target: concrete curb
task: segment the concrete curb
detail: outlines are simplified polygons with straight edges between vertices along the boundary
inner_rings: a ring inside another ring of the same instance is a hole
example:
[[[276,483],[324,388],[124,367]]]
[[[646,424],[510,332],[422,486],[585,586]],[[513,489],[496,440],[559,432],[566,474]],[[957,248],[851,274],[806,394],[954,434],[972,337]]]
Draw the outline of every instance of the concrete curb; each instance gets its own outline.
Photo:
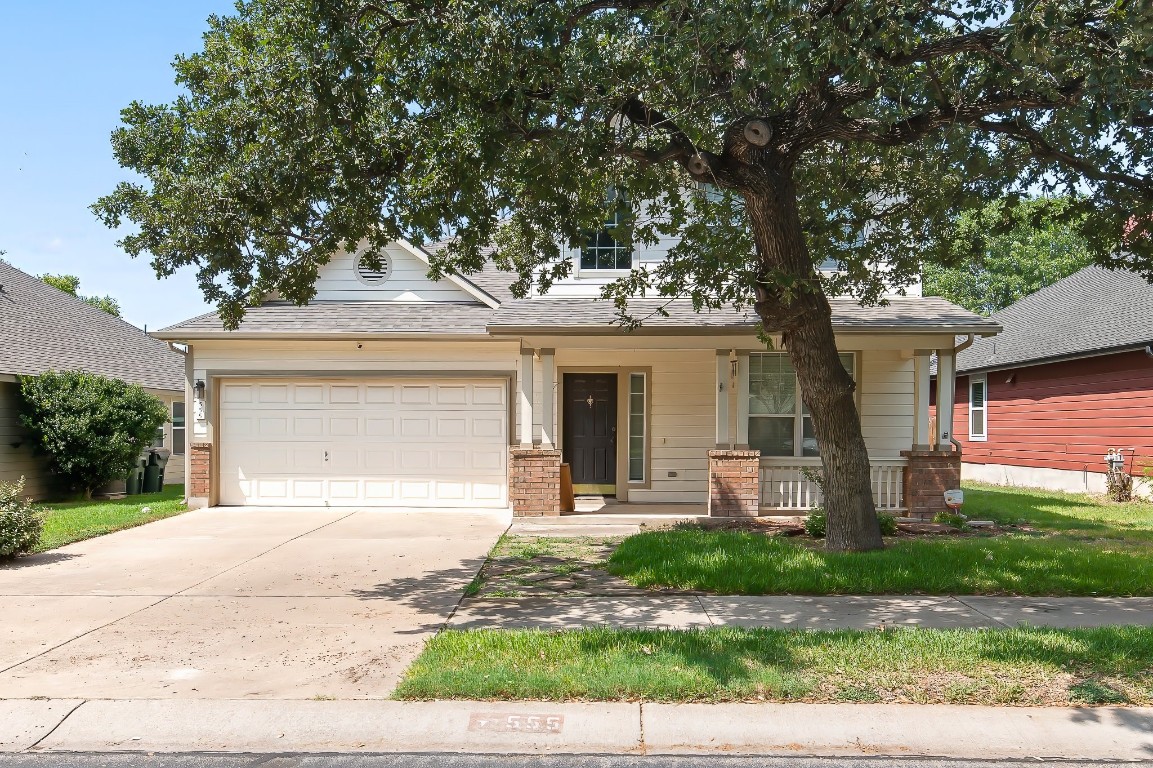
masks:
[[[500,702],[400,702],[376,700],[307,701],[245,700],[110,700],[68,701],[0,700],[0,751],[69,752],[391,753],[418,752],[524,754],[723,754],[846,757],[884,756],[999,759],[1044,758],[1153,761],[1153,708],[1013,708],[919,705],[683,704]]]

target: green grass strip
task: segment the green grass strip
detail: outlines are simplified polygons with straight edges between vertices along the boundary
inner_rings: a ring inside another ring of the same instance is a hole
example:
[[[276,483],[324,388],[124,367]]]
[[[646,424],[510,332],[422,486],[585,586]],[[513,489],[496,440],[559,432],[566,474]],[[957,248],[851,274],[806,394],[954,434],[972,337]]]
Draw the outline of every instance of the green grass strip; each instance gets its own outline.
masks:
[[[875,701],[929,703],[1051,705],[1128,703],[1146,705],[1153,702],[1153,628],[962,630],[900,629],[889,631],[816,631],[726,628],[685,631],[594,629],[554,632],[535,630],[445,631],[429,641],[394,693],[398,699],[639,700],[670,702],[703,701]]]
[[[183,501],[184,485],[168,485],[159,493],[135,495],[112,501],[85,501],[45,504],[46,511],[41,541],[36,551],[46,551],[74,542],[133,527],[176,515],[187,511]]]
[[[1124,541],[1084,541],[1060,537],[1013,535],[985,538],[906,540],[893,543],[884,550],[866,553],[833,553],[785,539],[737,531],[671,530],[643,533],[625,539],[609,560],[608,571],[639,587],[686,589],[733,595],[794,594],[972,594],[1110,596],[1153,595],[1153,558],[1148,547]]]

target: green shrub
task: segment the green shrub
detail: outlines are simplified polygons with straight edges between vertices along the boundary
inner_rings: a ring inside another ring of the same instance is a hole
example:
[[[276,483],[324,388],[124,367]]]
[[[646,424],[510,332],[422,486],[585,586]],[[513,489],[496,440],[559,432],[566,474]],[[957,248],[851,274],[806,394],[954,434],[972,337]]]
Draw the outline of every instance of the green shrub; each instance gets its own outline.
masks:
[[[813,509],[805,519],[804,527],[807,534],[814,538],[824,538],[826,534],[827,520],[827,514],[825,508],[818,507]]]
[[[125,476],[144,447],[150,443],[156,431],[168,419],[164,403],[140,387],[118,380],[81,372],[49,372],[42,375],[20,377],[19,409],[21,422],[29,432],[37,453],[48,456],[50,469],[69,491],[90,497],[92,491],[115,479]]]
[[[965,529],[967,526],[967,517],[959,513],[949,512],[937,512],[933,519],[933,522],[950,526],[959,529]]]
[[[880,513],[878,516],[880,531],[883,536],[892,536],[896,534],[898,529],[896,516],[888,513]]]
[[[8,483],[0,482],[0,560],[11,558],[30,551],[39,543],[43,525],[43,519],[40,511],[29,498],[23,496],[25,480],[22,476],[17,483]]]

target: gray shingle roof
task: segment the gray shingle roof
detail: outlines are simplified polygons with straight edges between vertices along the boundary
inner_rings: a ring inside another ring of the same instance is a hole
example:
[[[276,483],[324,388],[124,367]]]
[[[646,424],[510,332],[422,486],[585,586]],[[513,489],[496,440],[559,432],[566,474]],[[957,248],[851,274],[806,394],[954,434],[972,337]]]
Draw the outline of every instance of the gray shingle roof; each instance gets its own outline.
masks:
[[[863,307],[853,299],[831,299],[834,327],[843,331],[879,331],[981,333],[992,334],[1000,330],[996,322],[965,310],[939,298],[902,297],[891,299],[887,306]],[[502,305],[493,316],[488,329],[495,333],[522,330],[564,332],[587,332],[597,329],[611,329],[616,319],[615,307],[611,302],[585,299],[556,299],[540,298],[518,300]],[[753,313],[727,309],[696,314],[689,300],[636,299],[629,303],[629,314],[644,321],[639,331],[718,332],[752,333],[759,322]],[[657,314],[658,307],[665,307],[668,317]]]
[[[184,355],[173,350],[164,342],[151,337],[138,328],[53,287],[5,262],[0,260],[0,349],[0,374],[33,375],[47,371],[82,370],[159,390],[184,391]]]
[[[479,303],[338,302],[322,301],[299,307],[290,303],[271,303],[248,309],[237,331],[226,331],[216,313],[208,313],[155,332],[156,337],[176,340],[220,336],[239,338],[249,335],[288,335],[395,334],[405,335],[486,334],[486,325],[494,310]]]
[[[1004,332],[996,338],[979,340],[958,356],[958,371],[970,371],[1008,367],[1042,360],[1083,356],[1111,349],[1135,348],[1153,343],[1153,285],[1136,273],[1090,266],[1023,299],[990,317],[1004,326]]]
[[[464,279],[472,283],[502,304],[514,299],[509,287],[517,278],[516,274],[498,269],[491,260],[486,260],[484,268],[480,272],[461,275]],[[430,254],[434,254],[448,246],[451,240],[445,240],[421,246],[424,251]],[[482,249],[482,254],[488,259],[495,249],[491,247]]]

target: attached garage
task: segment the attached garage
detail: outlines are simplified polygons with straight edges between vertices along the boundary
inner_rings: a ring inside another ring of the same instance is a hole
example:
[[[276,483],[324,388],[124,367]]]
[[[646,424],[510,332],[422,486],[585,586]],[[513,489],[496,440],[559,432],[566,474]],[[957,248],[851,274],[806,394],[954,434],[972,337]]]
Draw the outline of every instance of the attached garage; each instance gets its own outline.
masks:
[[[367,379],[221,379],[219,390],[219,503],[225,505],[278,506],[437,507],[502,508],[507,506],[507,456],[509,435],[508,380],[500,379],[403,378]]]

